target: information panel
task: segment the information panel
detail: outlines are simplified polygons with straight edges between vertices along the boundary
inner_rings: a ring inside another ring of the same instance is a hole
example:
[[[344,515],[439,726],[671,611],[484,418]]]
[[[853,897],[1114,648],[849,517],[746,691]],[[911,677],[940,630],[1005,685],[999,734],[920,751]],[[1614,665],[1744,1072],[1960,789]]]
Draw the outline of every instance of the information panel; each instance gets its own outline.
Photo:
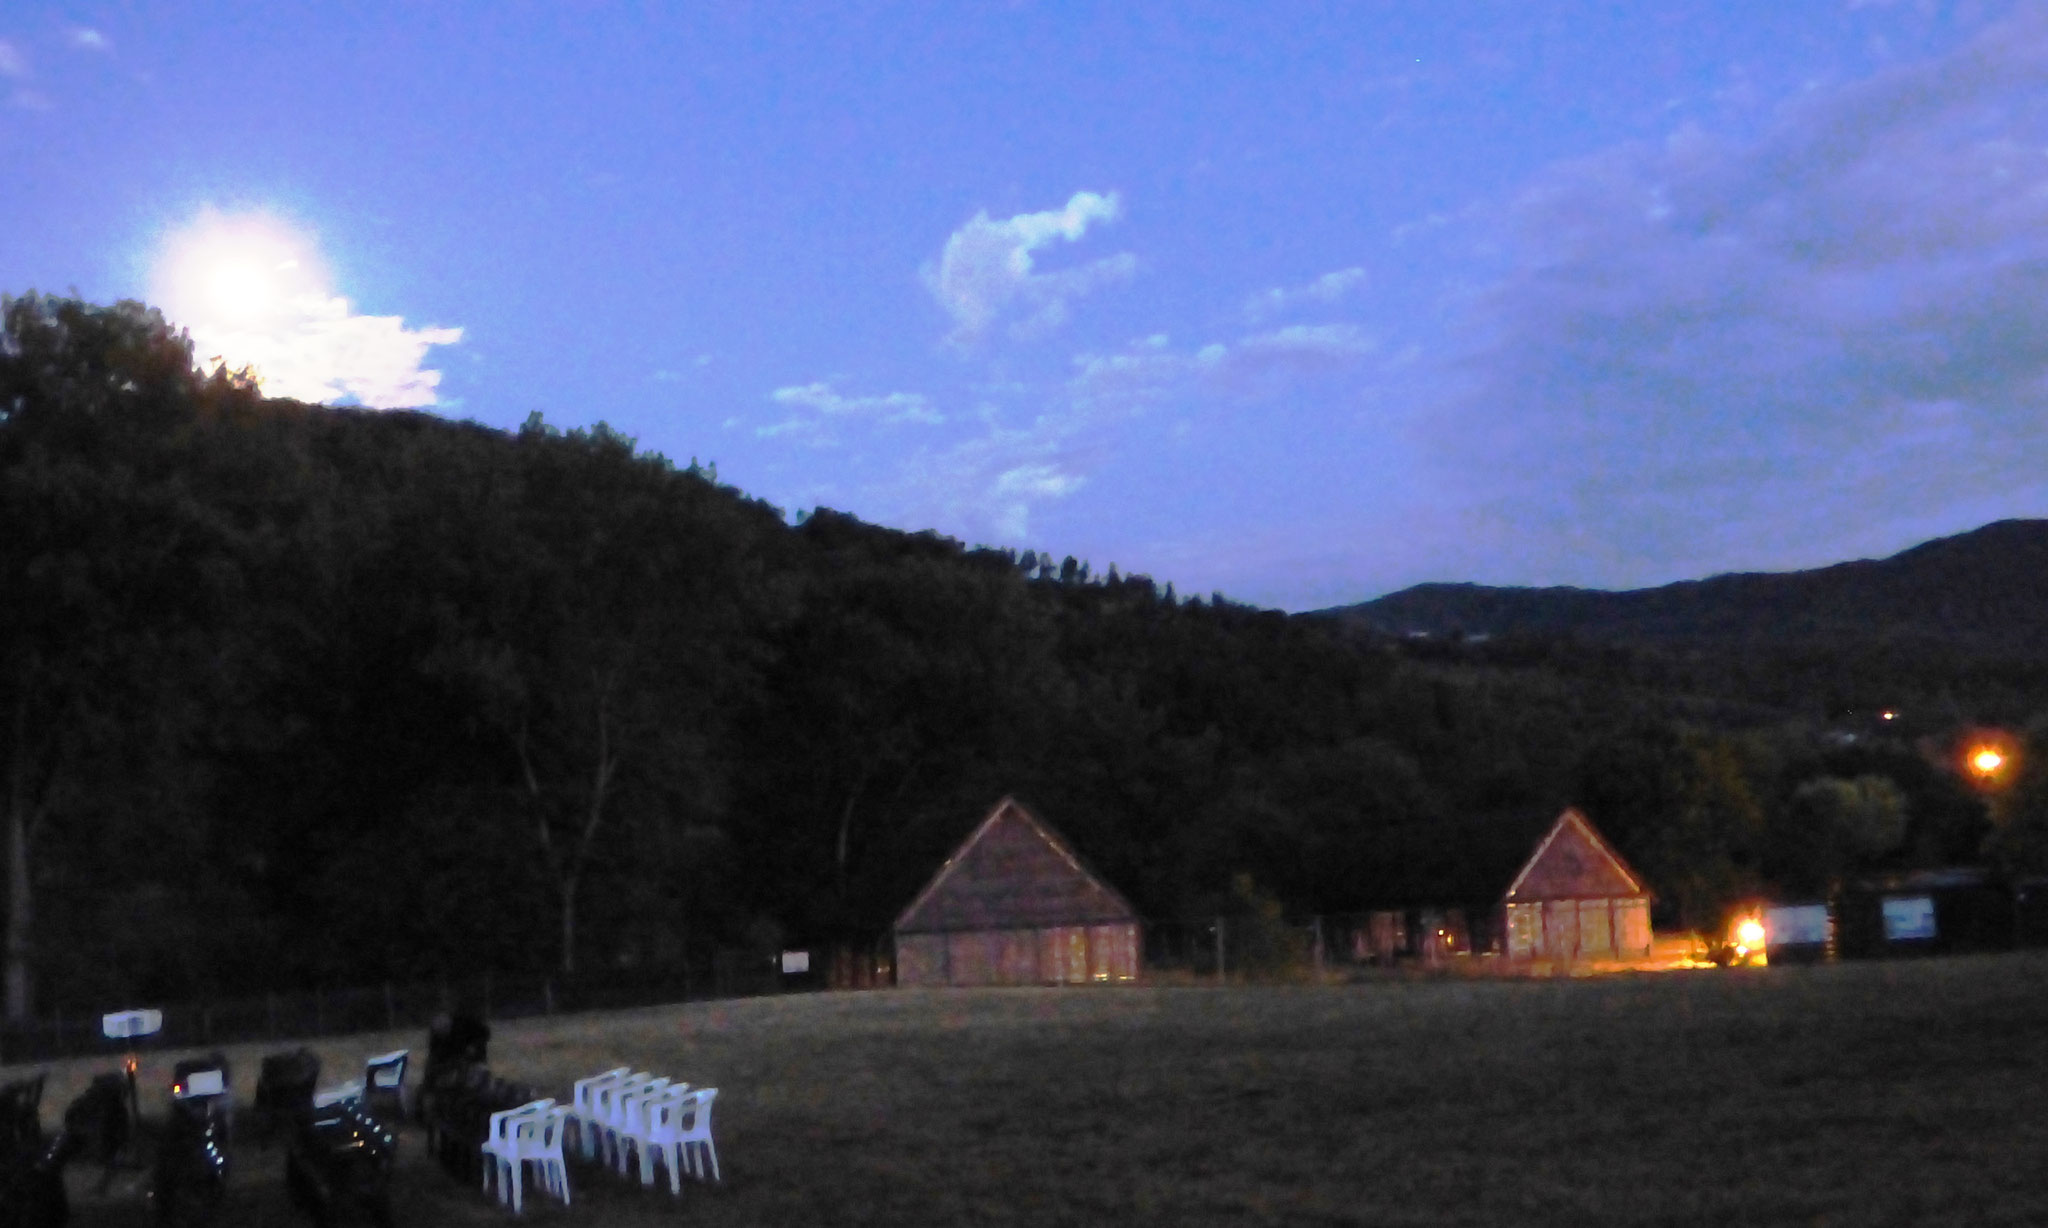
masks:
[[[1830,941],[1831,923],[1828,906],[1824,903],[1773,906],[1766,909],[1764,919],[1768,946],[1823,946]]]
[[[1926,896],[1886,897],[1881,904],[1886,941],[1928,940],[1935,937],[1937,932],[1933,898]]]

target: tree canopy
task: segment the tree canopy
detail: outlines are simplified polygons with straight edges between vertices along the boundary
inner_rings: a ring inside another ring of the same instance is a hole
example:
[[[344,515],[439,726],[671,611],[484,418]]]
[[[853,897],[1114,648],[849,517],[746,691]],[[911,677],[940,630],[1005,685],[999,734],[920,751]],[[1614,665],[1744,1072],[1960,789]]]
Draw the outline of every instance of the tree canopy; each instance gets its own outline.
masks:
[[[0,796],[7,839],[7,1010],[20,1017],[36,995],[197,994],[463,969],[659,968],[724,944],[873,938],[997,796],[1027,797],[1151,918],[1260,906],[1293,914],[1495,899],[1541,818],[1578,803],[1653,881],[1666,919],[1706,925],[1735,896],[1775,886],[1804,889],[1858,869],[1976,856],[1989,829],[1985,805],[1906,736],[1855,740],[1769,677],[1746,690],[1692,651],[1526,633],[1486,643],[1406,639],[1346,621],[1180,597],[1150,577],[876,527],[823,508],[797,522],[604,426],[562,431],[537,414],[514,433],[414,413],[325,408],[260,397],[244,378],[194,370],[189,344],[148,308],[28,296],[6,300],[0,368]],[[1999,850],[2032,865],[2039,824],[2032,787],[2001,815]],[[1877,661],[1853,647],[1808,665],[1868,685]],[[1971,717],[1967,676],[1940,701]]]

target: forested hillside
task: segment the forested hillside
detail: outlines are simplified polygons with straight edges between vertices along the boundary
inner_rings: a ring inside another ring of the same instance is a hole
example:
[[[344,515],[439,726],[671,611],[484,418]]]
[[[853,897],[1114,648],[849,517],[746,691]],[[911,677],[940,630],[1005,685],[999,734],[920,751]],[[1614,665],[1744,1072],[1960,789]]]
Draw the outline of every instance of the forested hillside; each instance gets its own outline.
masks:
[[[1685,689],[1753,700],[1836,719],[1891,708],[1935,724],[1973,715],[1986,720],[2023,721],[2042,709],[2048,690],[2048,520],[2010,520],[1914,547],[1888,559],[1853,561],[1806,572],[1726,575],[1625,592],[1429,583],[1325,614],[1391,635],[1450,640],[1487,655],[1572,644],[1627,648],[1642,667]],[[1513,647],[1480,648],[1503,639]]]
[[[1695,648],[1666,655],[1576,637],[1502,636],[1477,645],[1386,635],[1344,618],[1297,616],[1179,595],[1165,581],[878,528],[823,509],[796,522],[718,482],[715,469],[645,454],[607,427],[561,431],[536,414],[515,434],[418,414],[329,409],[263,398],[231,373],[195,374],[189,347],[150,310],[30,296],[7,301],[0,356],[0,796],[6,831],[8,1012],[20,1017],[38,996],[122,1001],[465,970],[662,968],[714,947],[872,939],[999,795],[1025,798],[1152,918],[1203,916],[1276,902],[1291,914],[1493,898],[1537,823],[1576,801],[1655,882],[1667,918],[1712,924],[1724,903],[1767,884],[1807,890],[1855,867],[1979,858],[2037,858],[2038,781],[1987,805],[1942,757],[1970,725],[2048,710],[2027,658],[1977,654],[1914,727],[1844,739],[1841,717]],[[1883,670],[1810,639],[1796,650],[1854,691]]]

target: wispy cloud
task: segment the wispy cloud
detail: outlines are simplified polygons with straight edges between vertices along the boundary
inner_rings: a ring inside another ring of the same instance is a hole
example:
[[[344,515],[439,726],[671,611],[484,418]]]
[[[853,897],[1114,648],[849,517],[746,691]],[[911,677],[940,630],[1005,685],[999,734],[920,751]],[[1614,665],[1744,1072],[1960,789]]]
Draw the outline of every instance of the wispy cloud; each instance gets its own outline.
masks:
[[[1131,412],[1176,399],[1259,396],[1270,395],[1302,380],[1340,373],[1378,350],[1377,340],[1354,323],[1295,325],[1249,334],[1230,342],[1212,342],[1191,351],[1175,347],[1165,335],[1155,335],[1108,354],[1084,353],[1075,357],[1066,392],[1076,406],[1096,412],[1121,410]]]
[[[660,383],[680,383],[689,378],[689,373],[671,368],[658,368],[648,376],[650,380]],[[689,365],[692,369],[700,370],[711,365],[714,357],[708,353],[700,353],[690,359]]]
[[[909,423],[938,423],[944,420],[923,394],[895,392],[880,395],[848,396],[835,391],[828,382],[814,382],[807,385],[778,388],[770,394],[770,399],[779,404],[810,408],[827,415],[871,417],[885,424]]]
[[[963,346],[979,342],[1001,318],[1014,315],[1013,334],[1025,336],[1048,332],[1066,321],[1069,303],[1102,287],[1130,279],[1137,265],[1130,252],[1112,255],[1078,267],[1050,272],[1036,272],[1033,253],[1058,241],[1078,242],[1093,225],[1115,221],[1122,211],[1118,195],[1076,192],[1061,209],[1016,215],[997,222],[982,210],[949,237],[937,260],[924,269],[928,289],[956,322],[948,341]]]
[[[111,44],[104,34],[95,28],[84,26],[73,26],[67,33],[67,42],[72,46],[80,49],[101,52],[111,52],[112,48]]]
[[[1013,428],[992,422],[985,434],[942,448],[921,449],[908,457],[891,483],[874,494],[883,507],[920,523],[937,524],[990,541],[1010,543],[1024,542],[1032,531],[1032,513],[1038,505],[1068,497],[1086,484],[1089,461],[1085,442],[1076,438],[1079,423],[1070,415],[1042,415],[1025,427]]]
[[[16,83],[7,92],[8,102],[11,107],[23,110],[46,111],[51,109],[52,105],[47,95],[27,84],[33,74],[26,54],[17,46],[6,40],[0,40],[0,79]]]
[[[1656,581],[1681,542],[1688,557],[1790,566],[1806,563],[1802,544],[1845,525],[1867,525],[1876,544],[1982,512],[1962,491],[2001,491],[2009,503],[2048,509],[2048,239],[2048,11],[2027,9],[1946,56],[1798,98],[1757,138],[1737,141],[1691,130],[1555,166],[1531,182],[1494,225],[1511,234],[1510,268],[1468,305],[1461,332],[1475,341],[1444,374],[1458,389],[1429,406],[1427,434],[1481,516],[1537,539],[1577,534],[1580,554],[1635,582]]]
[[[868,425],[890,426],[943,423],[944,416],[923,393],[895,392],[877,395],[846,395],[835,390],[830,382],[818,381],[803,385],[787,386],[773,390],[767,397],[771,402],[799,411],[794,417],[756,429],[755,434],[762,438],[785,437],[800,440],[816,447],[832,446],[841,440],[837,427],[857,422]]]
[[[1375,351],[1371,338],[1353,324],[1296,325],[1192,349],[1156,333],[1112,351],[1076,354],[1067,378],[1055,388],[1011,389],[1005,399],[1036,407],[1026,425],[1007,425],[992,405],[987,409],[984,432],[973,438],[917,452],[876,496],[903,519],[943,525],[1015,546],[1026,541],[1038,509],[1073,496],[1114,465],[1146,430],[1140,423],[1155,415],[1174,415],[1177,422],[1208,407],[1240,405],[1308,379],[1347,369]]]
[[[1353,266],[1326,273],[1304,285],[1269,288],[1250,297],[1243,306],[1246,317],[1254,322],[1270,319],[1285,312],[1305,305],[1327,307],[1337,303],[1364,287],[1368,277],[1363,267]]]

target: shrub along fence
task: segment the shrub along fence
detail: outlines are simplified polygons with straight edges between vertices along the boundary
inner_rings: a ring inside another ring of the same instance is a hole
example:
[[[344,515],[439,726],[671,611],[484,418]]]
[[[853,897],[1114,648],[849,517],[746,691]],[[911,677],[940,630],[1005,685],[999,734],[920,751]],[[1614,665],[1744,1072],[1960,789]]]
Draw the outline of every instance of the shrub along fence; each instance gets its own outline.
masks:
[[[495,1020],[836,988],[882,987],[893,981],[886,939],[871,946],[814,948],[799,972],[776,952],[726,949],[709,962],[663,971],[636,970],[563,976],[537,973],[495,974],[350,987],[289,991],[169,1004],[139,1001],[93,1004],[61,1002],[42,1017],[20,1024],[0,1024],[0,1063],[11,1064],[106,1054],[122,1046],[101,1036],[101,1013],[140,1007],[161,1008],[164,1026],[152,1046],[181,1048],[427,1027],[436,1015],[462,1005]],[[1283,980],[1370,967],[1433,963],[1492,948],[1494,936],[1457,909],[1409,909],[1286,920],[1267,912],[1143,923],[1141,977],[1206,981]]]
[[[0,1024],[0,1063],[10,1064],[106,1054],[126,1047],[101,1035],[101,1014],[138,1007],[162,1009],[163,1029],[149,1043],[152,1048],[180,1048],[427,1027],[436,1015],[462,1005],[495,1020],[573,1012],[618,1009],[816,989],[817,977],[784,975],[778,954],[727,951],[707,965],[654,972],[563,975],[483,973],[468,977],[286,992],[168,1004],[141,1001],[57,1008],[29,1022]]]

